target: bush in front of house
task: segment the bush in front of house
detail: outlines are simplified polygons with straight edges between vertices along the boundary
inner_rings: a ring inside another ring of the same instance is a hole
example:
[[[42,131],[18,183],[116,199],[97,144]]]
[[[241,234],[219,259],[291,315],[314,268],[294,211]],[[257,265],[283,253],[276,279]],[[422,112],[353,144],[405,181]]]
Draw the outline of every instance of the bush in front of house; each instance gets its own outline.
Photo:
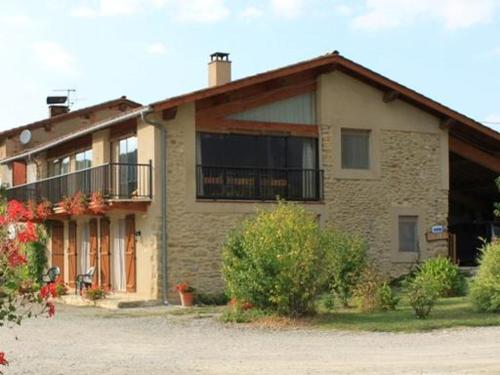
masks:
[[[357,284],[361,274],[366,265],[367,255],[366,257],[367,247],[366,242],[356,235],[345,233],[338,231],[328,230],[323,233],[322,238],[323,246],[326,250],[326,257],[325,264],[328,269],[329,284],[330,288],[339,299],[346,308]]]
[[[394,310],[399,300],[393,293],[392,289],[373,265],[365,267],[360,276],[357,284],[353,292],[354,302],[361,312],[366,312]]]
[[[314,217],[301,206],[280,201],[274,210],[258,212],[256,216],[245,221],[239,229],[230,233],[223,250],[223,274],[229,295],[240,303],[248,303],[256,308],[290,316],[299,316],[314,312],[315,301],[327,281],[327,267],[325,267],[326,249],[323,245],[322,234]]]
[[[221,292],[223,293],[208,293],[196,292],[196,304],[201,305],[211,305],[220,306],[227,305],[230,300],[226,294],[227,293]]]
[[[436,279],[426,274],[419,275],[417,274],[406,281],[406,290],[409,302],[415,313],[418,319],[423,319],[427,318],[440,294],[441,288]]]
[[[461,296],[465,295],[467,286],[465,277],[457,265],[452,263],[448,258],[442,257],[435,257],[427,260],[417,268],[416,276],[420,275],[426,278],[432,279],[436,281],[437,288],[438,288],[440,297],[446,297]]]
[[[471,300],[476,310],[484,312],[500,312],[500,240],[483,245],[479,261],[479,270],[471,285],[471,292],[470,294]]]

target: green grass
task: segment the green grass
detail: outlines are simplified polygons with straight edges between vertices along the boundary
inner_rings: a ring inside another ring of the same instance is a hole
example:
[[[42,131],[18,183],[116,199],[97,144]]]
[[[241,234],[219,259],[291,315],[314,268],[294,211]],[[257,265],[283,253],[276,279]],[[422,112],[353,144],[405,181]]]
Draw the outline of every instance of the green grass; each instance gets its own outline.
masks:
[[[400,303],[396,311],[368,313],[361,313],[355,309],[335,308],[333,312],[321,312],[311,320],[312,326],[324,329],[352,330],[361,331],[406,332],[414,332],[448,328],[486,326],[495,326],[500,325],[500,314],[475,312],[466,296],[451,298],[440,299],[436,304],[430,315],[427,319],[417,319],[412,309],[404,299]]]

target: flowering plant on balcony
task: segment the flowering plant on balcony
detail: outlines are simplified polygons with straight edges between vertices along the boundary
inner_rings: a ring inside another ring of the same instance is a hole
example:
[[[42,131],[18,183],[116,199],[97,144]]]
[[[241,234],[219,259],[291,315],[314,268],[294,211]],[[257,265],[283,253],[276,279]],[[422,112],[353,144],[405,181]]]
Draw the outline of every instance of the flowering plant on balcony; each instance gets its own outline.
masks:
[[[65,213],[72,215],[79,215],[84,213],[87,208],[87,199],[86,195],[81,192],[77,192],[71,197],[66,197],[61,201],[59,205]]]
[[[49,216],[52,214],[52,203],[47,200],[43,200],[43,201],[39,203],[36,207],[36,217],[40,220],[45,220]]]
[[[91,195],[90,199],[89,208],[94,214],[100,214],[104,213],[107,208],[107,206],[101,193],[99,192],[93,192]]]
[[[28,206],[14,200],[7,203],[0,198],[0,322],[0,327],[5,327],[9,325],[20,324],[23,319],[39,315],[46,314],[50,317],[54,315],[55,307],[49,299],[55,296],[55,286],[46,286],[40,287],[36,281],[30,277],[27,266],[26,247],[39,238],[35,223],[28,219],[33,217],[33,213]],[[4,353],[0,351],[0,365],[7,366],[8,362]]]

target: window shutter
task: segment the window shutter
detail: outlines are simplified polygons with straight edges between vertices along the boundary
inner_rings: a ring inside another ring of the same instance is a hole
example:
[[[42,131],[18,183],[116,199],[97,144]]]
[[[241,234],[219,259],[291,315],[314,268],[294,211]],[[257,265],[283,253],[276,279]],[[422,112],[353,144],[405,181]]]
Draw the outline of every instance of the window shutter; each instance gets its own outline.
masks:
[[[127,292],[136,292],[136,260],[135,237],[135,215],[130,215],[125,218],[126,226],[125,232],[126,242],[125,256],[126,278],[126,288]]]
[[[71,221],[68,225],[68,271],[69,283],[70,287],[76,287],[77,264],[77,226],[75,222]]]
[[[52,261],[52,267],[59,267],[60,271],[61,278],[64,279],[64,227],[63,222],[55,221],[51,223],[51,239]]]
[[[100,264],[101,286],[106,290],[111,290],[111,283],[110,254],[110,222],[108,218],[102,218],[100,221]]]
[[[98,269],[97,250],[98,246],[97,233],[97,219],[90,219],[89,226],[90,250],[89,248],[90,266],[92,267],[96,267],[95,270],[92,282],[97,285],[98,275]]]

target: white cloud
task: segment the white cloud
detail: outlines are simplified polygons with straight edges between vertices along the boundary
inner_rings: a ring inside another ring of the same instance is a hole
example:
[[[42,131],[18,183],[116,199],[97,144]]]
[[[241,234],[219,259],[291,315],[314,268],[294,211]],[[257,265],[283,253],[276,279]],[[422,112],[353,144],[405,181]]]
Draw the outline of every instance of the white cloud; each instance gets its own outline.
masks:
[[[100,5],[100,14],[104,16],[129,15],[135,14],[142,10],[142,2],[139,0],[101,0]]]
[[[165,45],[161,42],[155,42],[147,47],[147,52],[154,55],[164,55],[167,51],[167,49]]]
[[[360,29],[373,30],[394,28],[399,26],[411,24],[422,18],[431,18],[443,23],[446,28],[450,30],[469,27],[476,24],[480,24],[490,22],[494,16],[495,10],[498,4],[498,0],[417,0],[365,0],[365,10],[362,14],[357,16],[352,21],[353,28]]]
[[[208,22],[214,22],[219,21],[228,17],[231,11],[226,6],[224,0],[177,0],[177,6],[178,10],[177,19],[181,21]]]
[[[77,69],[76,58],[71,54],[65,50],[62,46],[55,42],[49,41],[34,43],[33,48],[36,58],[48,69],[72,75],[77,73]]]
[[[22,15],[7,15],[5,16],[0,16],[0,25],[4,26],[13,27],[22,27],[29,26],[32,24],[32,20],[28,16]]]
[[[138,0],[100,0],[98,7],[94,8],[86,5],[81,5],[73,9],[70,14],[74,17],[87,18],[93,18],[99,16],[115,16],[132,15],[141,12],[143,9],[144,1]],[[151,0],[151,4],[158,8],[162,6],[167,2],[164,0]]]
[[[83,5],[73,9],[70,14],[74,17],[85,18],[93,18],[98,16],[98,12],[95,10],[87,6]]]
[[[248,6],[239,13],[239,17],[246,19],[253,19],[261,17],[263,15],[263,11],[260,9],[256,7],[252,6]]]
[[[271,5],[274,11],[278,16],[289,19],[297,18],[301,15],[303,7],[303,0],[271,0]]]
[[[352,15],[353,11],[353,10],[350,6],[343,4],[338,4],[340,5],[336,5],[334,9],[336,13],[341,15],[344,16],[348,16]]]
[[[75,17],[88,18],[112,16],[128,16],[140,13],[144,11],[152,9],[153,11],[170,7],[174,10],[175,18],[180,21],[197,22],[213,22],[221,20],[225,18],[230,14],[230,10],[225,4],[225,0],[100,0],[98,6],[94,8],[84,5],[78,6],[71,11],[71,15]]]
[[[497,48],[493,48],[491,51],[491,54],[495,56],[500,56],[500,47],[495,47]]]

